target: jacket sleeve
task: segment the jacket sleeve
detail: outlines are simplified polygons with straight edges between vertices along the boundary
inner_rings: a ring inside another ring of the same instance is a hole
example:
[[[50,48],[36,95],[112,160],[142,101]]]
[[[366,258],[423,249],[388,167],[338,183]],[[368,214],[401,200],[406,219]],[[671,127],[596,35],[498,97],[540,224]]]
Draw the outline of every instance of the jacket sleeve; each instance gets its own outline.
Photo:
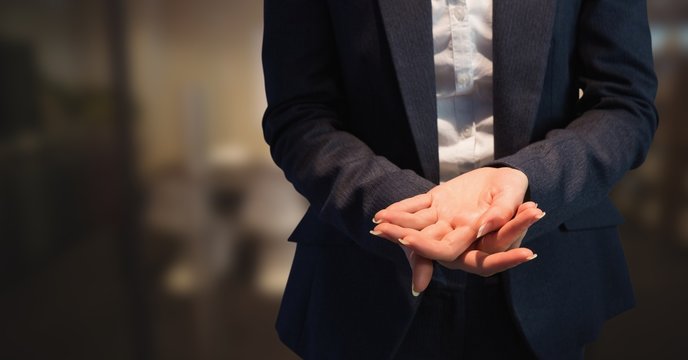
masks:
[[[514,154],[497,160],[496,162],[522,170],[528,176],[530,196],[548,215],[531,229],[527,238],[533,238],[551,230],[568,219],[605,199],[612,187],[627,171],[640,165],[644,160],[657,125],[657,114],[654,105],[657,83],[654,74],[645,0],[584,0],[579,17],[576,50],[577,80],[584,94],[578,103],[578,116],[565,128],[550,131],[544,140],[533,143]]]
[[[377,155],[362,141],[347,131],[346,102],[341,92],[340,74],[332,28],[326,2],[322,0],[264,0],[264,22],[263,63],[268,106],[263,119],[263,131],[273,159],[296,189],[310,202],[311,211],[316,210],[321,221],[333,226],[364,248],[384,257],[404,256],[398,246],[370,235],[373,225],[371,221],[374,214],[394,202],[428,191],[434,184],[410,170],[403,170],[383,157]]]

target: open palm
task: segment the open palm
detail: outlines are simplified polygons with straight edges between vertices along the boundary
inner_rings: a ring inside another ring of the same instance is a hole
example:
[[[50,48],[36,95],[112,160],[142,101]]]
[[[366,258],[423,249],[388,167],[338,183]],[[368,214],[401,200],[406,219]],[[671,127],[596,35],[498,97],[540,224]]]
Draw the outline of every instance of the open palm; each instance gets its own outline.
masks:
[[[486,276],[505,270],[532,259],[535,255],[528,249],[518,247],[529,226],[545,214],[532,202],[523,203],[528,184],[527,177],[520,171],[509,168],[479,168],[437,186],[428,192],[393,204],[375,214],[375,234],[399,243],[404,246],[414,271],[414,289],[421,292],[430,280],[432,273],[432,260],[437,260],[444,266]]]

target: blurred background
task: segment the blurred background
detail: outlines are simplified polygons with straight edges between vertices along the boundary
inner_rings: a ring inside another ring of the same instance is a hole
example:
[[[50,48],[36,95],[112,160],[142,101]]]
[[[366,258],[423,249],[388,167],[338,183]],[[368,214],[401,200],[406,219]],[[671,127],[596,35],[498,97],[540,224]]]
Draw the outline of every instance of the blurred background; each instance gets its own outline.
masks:
[[[295,359],[278,341],[273,326],[295,246],[285,240],[307,206],[272,163],[262,137],[260,122],[265,103],[260,57],[262,29],[262,1],[255,0],[0,0],[0,359]],[[686,116],[688,112],[688,2],[684,0],[649,0],[659,93],[660,129],[645,165],[627,176],[613,191],[613,198],[627,219],[621,230],[638,301],[637,308],[609,322],[587,354],[587,359],[685,359],[688,347],[688,153]]]

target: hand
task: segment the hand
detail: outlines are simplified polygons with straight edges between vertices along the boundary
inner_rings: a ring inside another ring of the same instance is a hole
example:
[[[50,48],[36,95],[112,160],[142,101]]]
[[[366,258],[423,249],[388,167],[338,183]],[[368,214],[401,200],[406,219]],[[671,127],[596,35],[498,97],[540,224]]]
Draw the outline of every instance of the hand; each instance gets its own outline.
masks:
[[[452,262],[440,262],[443,266],[453,269],[459,269],[484,276],[489,276],[516,266],[524,262],[534,259],[537,256],[527,249],[518,249],[530,226],[544,216],[543,212],[537,208],[536,203],[528,202],[519,206],[516,216],[497,231],[486,235],[471,245],[467,251]],[[408,247],[401,245],[412,269],[412,291],[414,296],[425,290],[431,280],[433,272],[432,260],[418,254]],[[372,233],[396,242],[394,234],[372,231]],[[500,252],[513,249],[515,251]]]
[[[432,265],[427,259],[437,259],[446,266],[487,276],[515,266],[534,257],[529,249],[513,249],[503,253],[492,253],[518,247],[528,227],[544,215],[533,203],[521,204],[527,188],[527,177],[519,171],[511,168],[481,168],[460,176],[434,188],[430,192],[398,202],[379,212],[375,215],[376,226],[373,233],[405,245],[412,251],[407,253],[414,269],[414,280],[415,290],[422,290],[432,275]],[[474,245],[475,238],[498,229],[501,231],[489,235]]]
[[[466,250],[478,238],[500,228],[513,218],[523,201],[528,184],[527,177],[520,171],[509,168],[480,168],[464,174],[437,186],[428,192],[393,204],[375,215],[376,222],[382,222],[374,230],[384,233],[397,233],[402,244],[408,246],[423,256],[450,263]]]
[[[473,245],[477,249],[487,253],[492,254],[512,249],[519,248],[530,226],[545,216],[544,212],[538,208],[536,203],[532,202],[527,202],[520,205],[517,211],[515,218],[511,220],[495,232],[491,232],[478,239]]]

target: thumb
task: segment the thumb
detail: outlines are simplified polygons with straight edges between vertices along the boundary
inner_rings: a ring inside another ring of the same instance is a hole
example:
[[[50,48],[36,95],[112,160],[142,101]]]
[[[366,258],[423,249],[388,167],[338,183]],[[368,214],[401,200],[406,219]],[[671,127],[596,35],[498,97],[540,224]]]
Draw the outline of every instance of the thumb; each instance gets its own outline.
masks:
[[[500,168],[494,177],[486,180],[493,190],[490,191],[491,198],[489,202],[490,206],[483,214],[478,222],[478,238],[490,232],[497,230],[513,218],[519,207],[523,202],[528,186],[528,180],[526,175],[522,172],[516,169],[506,168]]]
[[[422,292],[426,290],[432,278],[433,270],[433,261],[419,255],[414,252],[410,252],[409,256],[409,260],[412,270],[412,293],[414,297],[419,295]]]
[[[476,238],[479,238],[487,234],[499,229],[512,219],[520,203],[519,201],[514,202],[511,196],[505,195],[497,195],[493,200],[488,209],[481,215],[476,224],[477,228],[477,233]]]
[[[482,251],[489,253],[494,253],[507,250],[507,249],[519,247],[528,229],[546,214],[536,207],[530,207],[518,212],[515,217],[502,227],[496,231],[487,235],[480,239],[477,248]]]

